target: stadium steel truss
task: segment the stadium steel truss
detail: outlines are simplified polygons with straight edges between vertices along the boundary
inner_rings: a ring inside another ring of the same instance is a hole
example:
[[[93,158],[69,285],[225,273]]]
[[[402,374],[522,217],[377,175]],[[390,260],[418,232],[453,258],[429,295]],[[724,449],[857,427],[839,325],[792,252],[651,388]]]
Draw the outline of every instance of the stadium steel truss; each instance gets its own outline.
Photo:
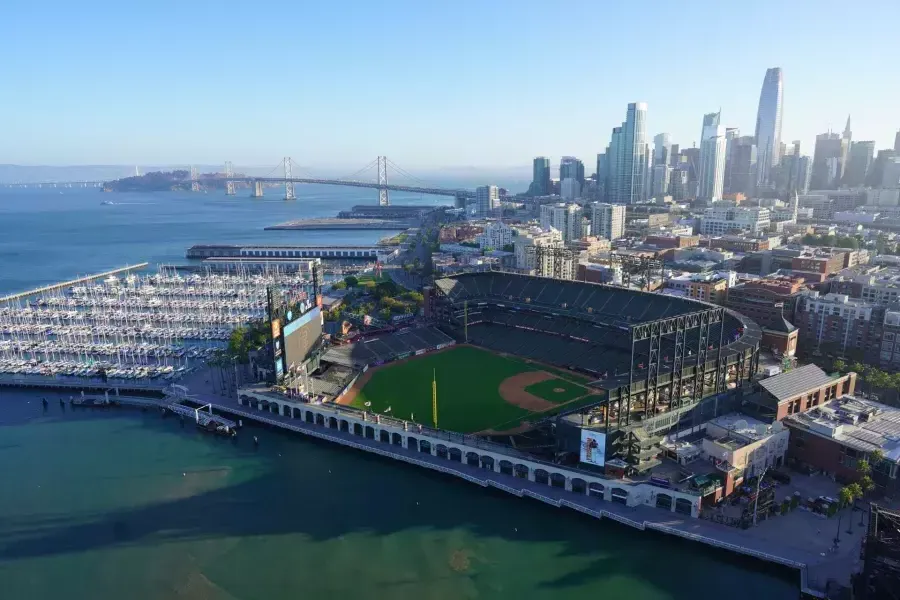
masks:
[[[855,597],[864,600],[900,600],[900,513],[872,504],[869,511],[869,521],[862,549],[863,571],[855,579]]]
[[[637,469],[649,468],[650,446],[702,401],[748,382],[757,368],[761,330],[753,321],[737,313],[709,303],[610,286],[491,271],[456,275],[436,280],[431,297],[431,312],[438,324],[450,333],[469,339],[472,326],[503,324],[509,329],[489,329],[500,344],[507,330],[511,336],[533,335],[554,344],[555,335],[584,350],[578,365],[568,362],[564,351],[546,356],[527,357],[588,373],[595,378],[591,385],[606,392],[599,402],[558,413],[554,418],[580,414],[595,423],[599,417],[605,432],[621,446],[621,456]]]

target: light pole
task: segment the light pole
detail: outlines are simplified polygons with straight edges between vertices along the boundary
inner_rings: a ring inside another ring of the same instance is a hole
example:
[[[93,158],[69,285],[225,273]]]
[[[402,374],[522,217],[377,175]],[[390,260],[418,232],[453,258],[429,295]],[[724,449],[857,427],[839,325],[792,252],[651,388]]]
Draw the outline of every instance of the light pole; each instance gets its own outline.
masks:
[[[763,470],[757,481],[756,495],[754,501],[754,505],[753,524],[754,528],[757,524],[757,516],[758,502],[760,491],[760,487],[763,479],[769,468],[767,465]]]

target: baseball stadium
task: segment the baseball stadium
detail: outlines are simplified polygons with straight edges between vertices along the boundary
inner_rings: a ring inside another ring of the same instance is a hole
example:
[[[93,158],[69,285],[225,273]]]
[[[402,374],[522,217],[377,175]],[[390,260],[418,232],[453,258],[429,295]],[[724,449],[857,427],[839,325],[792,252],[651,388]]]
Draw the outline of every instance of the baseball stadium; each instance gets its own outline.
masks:
[[[337,402],[368,411],[395,416],[460,434],[513,436],[534,430],[550,431],[557,450],[577,452],[586,430],[595,431],[605,448],[606,469],[617,468],[630,473],[645,473],[658,464],[661,437],[672,428],[693,422],[700,407],[748,381],[756,369],[761,331],[751,319],[707,302],[604,285],[492,271],[444,276],[425,289],[426,325],[409,327],[389,335],[331,348],[322,360],[358,370],[361,374]]]

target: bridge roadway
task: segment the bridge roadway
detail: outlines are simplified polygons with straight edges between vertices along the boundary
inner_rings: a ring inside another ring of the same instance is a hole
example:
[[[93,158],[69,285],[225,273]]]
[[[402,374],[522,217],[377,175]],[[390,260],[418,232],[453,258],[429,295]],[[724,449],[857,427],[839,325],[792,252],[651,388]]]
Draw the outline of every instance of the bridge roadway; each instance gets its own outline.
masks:
[[[396,191],[470,199],[475,197],[475,191],[464,189],[401,185],[338,179],[266,177],[205,177],[196,181],[201,185],[212,182],[224,183],[228,181],[252,184],[256,182],[282,184],[288,182],[300,184],[316,184]],[[72,181],[64,182],[5,183],[1,185],[8,188],[49,187],[97,187],[107,183],[102,181]]]
[[[345,431],[308,423],[302,420],[240,405],[236,399],[211,393],[198,393],[192,385],[190,400],[195,403],[212,404],[213,409],[240,418],[248,419],[356,449],[362,450],[457,477],[482,487],[498,489],[519,497],[529,497],[559,508],[569,508],[598,519],[610,519],[642,531],[649,530],[675,536],[796,570],[800,577],[800,589],[813,598],[825,598],[824,591],[828,580],[836,580],[846,586],[859,555],[858,545],[844,544],[837,553],[822,552],[820,548],[797,538],[791,531],[783,532],[781,519],[777,518],[762,523],[755,528],[743,530],[705,520],[687,517],[661,509],[644,506],[631,507],[486,469],[368,438]],[[827,547],[829,536],[818,536]]]

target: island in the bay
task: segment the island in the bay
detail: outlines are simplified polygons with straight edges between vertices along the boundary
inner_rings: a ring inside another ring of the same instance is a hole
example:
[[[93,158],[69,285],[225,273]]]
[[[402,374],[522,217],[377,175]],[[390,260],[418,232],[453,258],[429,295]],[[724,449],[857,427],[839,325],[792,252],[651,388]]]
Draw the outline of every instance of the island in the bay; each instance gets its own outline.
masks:
[[[154,171],[140,175],[122,178],[104,183],[103,192],[148,192],[171,191],[190,191],[193,181],[189,170],[174,170],[170,171]],[[221,173],[203,173],[198,176],[197,182],[201,189],[206,190],[224,188],[225,182]]]

